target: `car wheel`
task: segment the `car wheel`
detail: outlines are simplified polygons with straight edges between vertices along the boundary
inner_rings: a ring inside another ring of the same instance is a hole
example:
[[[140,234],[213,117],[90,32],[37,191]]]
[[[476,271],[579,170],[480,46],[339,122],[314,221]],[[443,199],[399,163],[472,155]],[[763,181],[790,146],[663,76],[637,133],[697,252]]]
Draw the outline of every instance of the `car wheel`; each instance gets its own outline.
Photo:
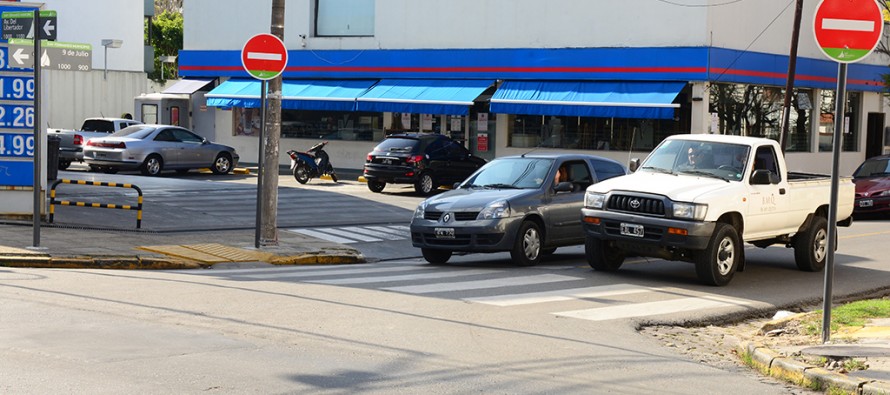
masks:
[[[723,286],[730,282],[742,258],[741,242],[736,229],[727,223],[717,223],[713,234],[705,250],[696,252],[694,256],[696,272],[700,280],[709,285]]]
[[[432,264],[445,264],[449,260],[452,255],[452,251],[448,250],[432,249],[426,248],[422,248],[421,251],[423,256],[425,260]]]
[[[65,160],[60,160],[58,163],[58,170],[65,170],[71,165],[71,161]]]
[[[293,171],[294,178],[301,184],[305,184],[310,180],[309,173],[310,171],[308,166],[299,162],[295,167]]]
[[[383,182],[381,182],[373,180],[368,180],[367,183],[369,190],[375,193],[379,193],[382,192],[386,184]]]
[[[534,221],[526,221],[521,224],[513,247],[510,252],[514,263],[520,266],[533,266],[540,262],[541,258],[542,235],[539,226]]]
[[[588,236],[585,240],[585,256],[590,267],[598,271],[613,272],[619,270],[625,258],[623,251],[608,242]]]
[[[795,261],[799,269],[803,271],[816,272],[821,271],[824,267],[829,246],[827,231],[827,220],[823,217],[814,217],[807,229],[797,235],[794,240],[794,244]]]
[[[232,171],[232,160],[231,156],[227,153],[223,152],[218,154],[215,159],[211,167],[212,173],[219,175],[226,174]]]
[[[147,157],[144,162],[140,169],[143,175],[152,176],[156,176],[160,174],[163,169],[163,161],[160,156],[156,154],[152,154]]]
[[[426,196],[432,193],[435,188],[433,177],[428,173],[422,173],[419,178],[415,184],[415,188],[416,192],[422,195]]]

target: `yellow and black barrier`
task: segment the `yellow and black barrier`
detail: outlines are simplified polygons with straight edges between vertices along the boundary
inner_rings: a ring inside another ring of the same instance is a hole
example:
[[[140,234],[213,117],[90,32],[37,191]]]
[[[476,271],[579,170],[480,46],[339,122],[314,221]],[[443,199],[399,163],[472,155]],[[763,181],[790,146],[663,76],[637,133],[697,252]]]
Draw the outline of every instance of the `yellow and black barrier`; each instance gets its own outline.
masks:
[[[137,210],[137,228],[141,228],[143,198],[143,194],[141,190],[138,186],[127,183],[104,182],[80,180],[60,179],[51,185],[50,194],[49,221],[51,224],[54,219],[54,205],[83,207],[104,208],[131,210]],[[138,197],[138,202],[137,206],[86,202],[56,201],[55,195],[57,185],[61,183],[68,184],[101,186],[125,188],[131,188],[137,191]]]

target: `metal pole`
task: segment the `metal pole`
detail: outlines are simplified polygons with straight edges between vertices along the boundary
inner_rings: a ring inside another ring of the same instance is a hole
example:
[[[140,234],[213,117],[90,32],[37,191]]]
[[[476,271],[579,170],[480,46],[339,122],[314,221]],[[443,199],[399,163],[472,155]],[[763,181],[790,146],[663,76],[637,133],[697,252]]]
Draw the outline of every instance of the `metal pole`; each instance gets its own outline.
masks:
[[[34,99],[33,103],[34,117],[33,119],[34,125],[33,184],[33,248],[39,248],[40,244],[40,220],[42,196],[41,194],[42,178],[42,171],[41,153],[42,147],[40,127],[40,103],[39,96],[40,88],[40,43],[39,34],[35,34],[34,45],[34,63],[33,67],[34,73]],[[35,9],[33,20],[36,33],[40,25],[39,9]]]
[[[264,138],[266,111],[267,80],[261,80],[261,124],[259,138],[258,163],[257,193],[256,212],[255,248],[260,248],[261,244],[262,215],[263,211],[263,178],[264,148]]]
[[[789,129],[791,100],[794,86],[794,82],[796,71],[796,63],[797,57],[801,16],[803,5],[803,0],[796,0],[796,7],[794,19],[794,23],[790,51],[787,77],[785,90],[783,111],[782,130],[780,141],[781,149],[783,153],[786,151]]]
[[[107,80],[107,53],[108,45],[104,45],[104,59],[103,76],[103,80]],[[36,60],[35,58],[35,62],[36,64]]]
[[[837,246],[837,204],[839,192],[839,163],[841,147],[843,142],[844,111],[846,100],[847,63],[839,63],[837,88],[835,98],[833,149],[831,185],[828,218],[828,228],[827,233],[828,241],[824,288],[822,335],[822,343],[830,343],[830,329],[832,298],[832,290],[835,250]]]

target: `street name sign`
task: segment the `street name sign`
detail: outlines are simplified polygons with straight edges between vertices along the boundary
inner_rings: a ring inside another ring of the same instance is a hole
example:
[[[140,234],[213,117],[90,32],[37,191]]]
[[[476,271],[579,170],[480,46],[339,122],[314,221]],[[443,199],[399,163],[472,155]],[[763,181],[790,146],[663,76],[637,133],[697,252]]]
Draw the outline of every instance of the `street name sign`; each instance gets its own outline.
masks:
[[[829,58],[837,62],[848,63],[856,62],[864,58],[872,52],[881,38],[884,25],[882,7],[874,0],[824,0],[818,4],[814,17],[814,36],[821,51]]]
[[[92,48],[91,44],[50,41],[42,40],[40,62],[41,67],[54,70],[90,71],[92,63]],[[33,40],[25,39],[9,39],[8,60],[10,67],[33,69],[35,58],[33,53],[34,47]]]
[[[242,64],[245,70],[252,76],[257,79],[264,80],[270,80],[275,78],[281,74],[287,65],[288,54],[283,42],[276,36],[269,34],[258,34],[249,39],[243,46],[241,56]]]
[[[8,11],[2,13],[2,39],[19,38],[33,39],[35,30],[34,21],[34,13],[31,11]],[[57,12],[52,10],[44,10],[39,12],[40,20],[40,26],[36,28],[40,39],[49,40],[56,40],[57,34]]]

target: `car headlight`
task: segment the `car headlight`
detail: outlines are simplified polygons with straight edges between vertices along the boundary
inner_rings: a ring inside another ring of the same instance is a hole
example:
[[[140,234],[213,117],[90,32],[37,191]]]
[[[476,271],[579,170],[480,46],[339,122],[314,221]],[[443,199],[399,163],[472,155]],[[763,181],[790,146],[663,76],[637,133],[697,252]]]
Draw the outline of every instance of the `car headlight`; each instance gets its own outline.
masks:
[[[890,190],[887,190],[883,191],[872,196],[877,197],[883,197],[890,196]]]
[[[489,204],[478,214],[477,219],[489,219],[506,218],[510,216],[510,210],[509,205],[506,200],[499,200]]]
[[[425,209],[427,205],[427,200],[423,200],[418,206],[415,210],[414,214],[414,218],[420,218],[420,219],[424,218],[425,213]]]
[[[673,202],[673,217],[675,218],[696,220],[701,221],[705,218],[708,206],[704,204],[685,203],[679,202]]]
[[[598,209],[602,209],[604,206],[606,195],[604,194],[587,192],[585,196],[584,206],[588,208]]]

